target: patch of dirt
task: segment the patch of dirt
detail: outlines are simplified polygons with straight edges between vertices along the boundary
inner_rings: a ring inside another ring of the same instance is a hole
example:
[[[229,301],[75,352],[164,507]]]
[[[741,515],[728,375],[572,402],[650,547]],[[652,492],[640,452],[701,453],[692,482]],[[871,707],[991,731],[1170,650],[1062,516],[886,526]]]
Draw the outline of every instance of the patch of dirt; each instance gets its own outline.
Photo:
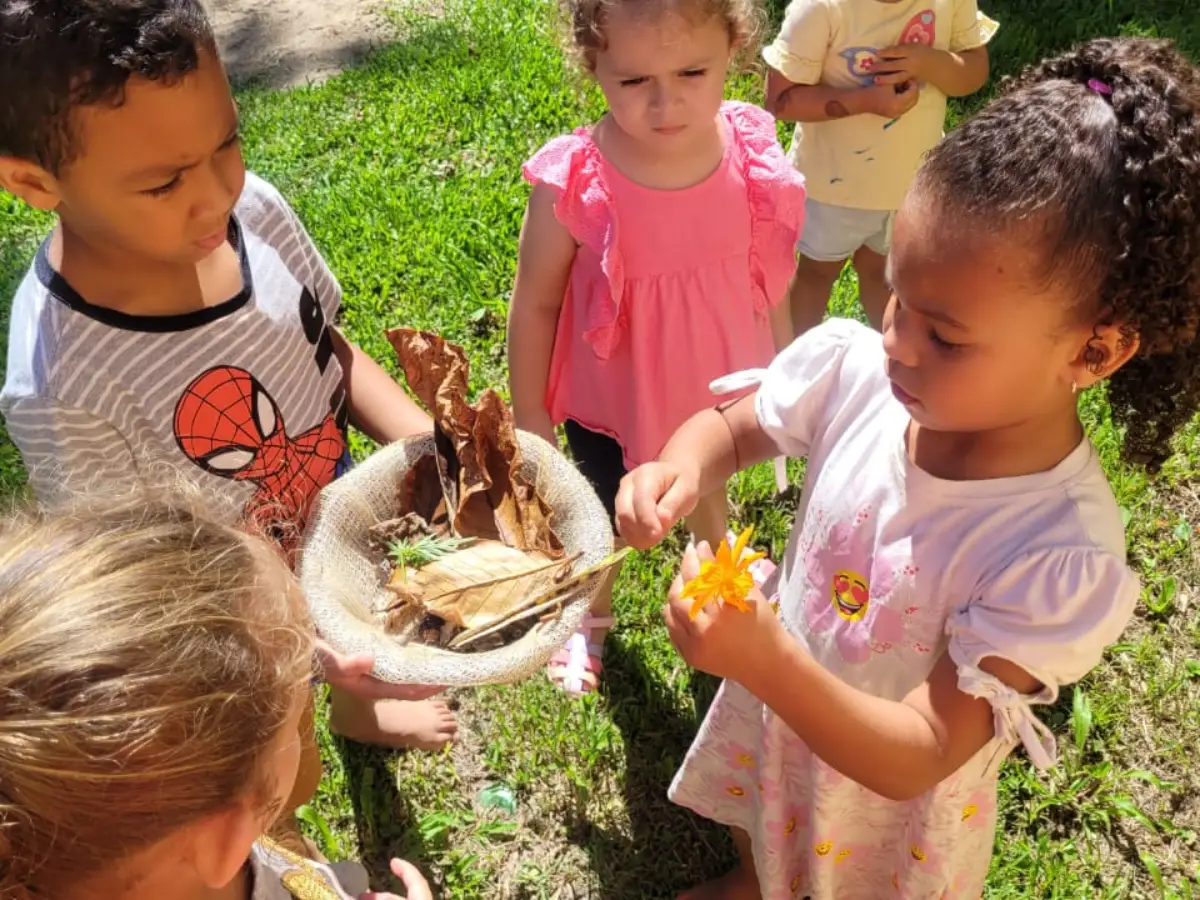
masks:
[[[377,46],[397,36],[396,29],[385,13],[391,4],[384,0],[205,0],[228,71],[235,82],[255,82],[279,88],[321,81],[352,65]]]

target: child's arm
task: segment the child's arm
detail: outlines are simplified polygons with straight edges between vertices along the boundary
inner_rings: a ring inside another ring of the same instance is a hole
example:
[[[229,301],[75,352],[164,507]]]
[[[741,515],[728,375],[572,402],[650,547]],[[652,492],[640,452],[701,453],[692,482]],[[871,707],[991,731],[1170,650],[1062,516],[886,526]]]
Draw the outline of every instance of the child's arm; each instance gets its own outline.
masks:
[[[616,500],[616,508],[619,531],[624,540],[636,549],[646,549],[658,543],[679,520],[693,511],[699,499],[722,487],[735,472],[776,457],[780,451],[759,423],[755,408],[755,399],[752,394],[725,406],[700,412],[687,421],[670,439],[656,462],[638,467],[624,479]]]
[[[661,540],[680,518],[692,513],[699,498],[723,487],[734,473],[783,454],[798,457],[806,456],[820,429],[835,378],[851,348],[860,341],[877,346],[878,334],[855,322],[835,318],[790,343],[764,372],[747,373],[746,386],[758,382],[759,392],[698,413],[676,430],[656,461],[639,467],[624,478],[615,503],[620,535],[636,549],[647,549]]]
[[[954,773],[994,737],[994,710],[987,700],[972,697],[957,689],[958,669],[947,653],[939,659],[927,680],[901,701],[884,700],[850,686],[817,663],[789,638],[756,657],[755,673],[745,686],[779,716],[821,758],[848,777],[890,800],[904,800],[918,796]],[[984,660],[980,667],[1023,695],[1038,691],[1038,682],[1014,664],[995,657]]]
[[[347,393],[351,423],[379,444],[386,444],[414,435],[430,432],[433,427],[432,420],[407,394],[401,386],[372,358],[361,349],[349,341],[336,329],[332,329],[335,352],[343,371],[343,382]]]
[[[819,84],[805,84],[792,82],[776,69],[768,69],[765,108],[782,121],[819,122],[865,114],[873,114],[888,119],[894,119],[909,111],[917,102],[919,95],[913,84],[898,94],[893,84],[864,87],[842,88]]]
[[[536,184],[532,191],[520,239],[518,265],[507,329],[507,349],[514,416],[518,428],[541,436],[552,444],[556,442],[553,425],[545,403],[550,365],[559,315],[577,248],[574,238],[554,214],[555,190],[544,184]]]
[[[931,84],[948,96],[966,96],[980,90],[988,80],[990,63],[987,45],[998,28],[997,23],[981,13],[975,0],[955,0],[949,25],[950,41],[948,50],[939,50],[924,45],[910,44],[894,46],[878,52],[884,71],[876,80],[877,84],[899,83],[913,79]]]
[[[989,55],[986,45],[955,52],[916,44],[896,46],[879,51],[878,56],[888,71],[875,79],[878,86],[893,85],[914,81],[929,83],[951,97],[965,96],[977,92],[986,82],[989,75]]]
[[[995,730],[993,706],[958,690],[958,669],[947,653],[941,656],[927,680],[901,701],[885,700],[852,687],[814,661],[786,631],[760,594],[750,615],[725,606],[707,609],[694,621],[687,616],[691,601],[678,599],[684,582],[699,572],[700,560],[695,549],[689,549],[665,614],[672,638],[687,663],[695,668],[739,682],[781,718],[821,759],[849,778],[889,799],[903,800],[918,796],[956,771],[993,738]],[[1039,683],[1019,666],[996,657],[986,657],[978,666],[1021,694],[1033,694]]]
[[[788,6],[778,36],[764,50],[763,56],[768,66],[765,108],[782,121],[818,122],[864,114],[875,114],[890,120],[904,114],[917,102],[917,90],[898,92],[893,88],[884,89],[879,86],[840,88],[821,84],[824,68],[836,30],[835,17],[831,15],[829,0],[793,0]]]
[[[789,298],[785,297],[770,309],[769,317],[775,349],[777,353],[783,351],[792,341],[795,337]]]

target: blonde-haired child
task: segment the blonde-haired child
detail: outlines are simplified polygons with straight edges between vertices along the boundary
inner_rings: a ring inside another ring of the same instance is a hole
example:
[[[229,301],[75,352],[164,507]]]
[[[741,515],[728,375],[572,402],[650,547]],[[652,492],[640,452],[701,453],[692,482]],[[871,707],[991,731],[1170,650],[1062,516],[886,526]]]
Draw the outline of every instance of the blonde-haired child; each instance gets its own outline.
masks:
[[[48,900],[225,900],[270,900],[289,896],[337,900],[366,892],[365,871],[356,864],[322,865],[303,859],[262,837],[285,806],[298,772],[313,651],[312,631],[296,581],[272,547],[239,531],[208,520],[179,501],[138,498],[50,517],[36,513],[17,514],[0,527],[0,783],[0,897]],[[423,880],[411,865],[396,860],[392,867],[415,899],[431,897]]]
[[[608,111],[598,122],[548,142],[523,168],[533,188],[524,225],[508,332],[511,388],[517,424],[554,442],[554,426],[563,422],[573,456],[612,514],[621,477],[631,468],[654,459],[674,430],[695,413],[713,403],[709,382],[736,370],[765,366],[792,335],[784,298],[803,217],[804,187],[777,143],[774,118],[756,106],[723,100],[726,77],[736,55],[752,41],[760,14],[754,0],[562,0],[573,51],[605,96]],[[613,623],[604,601],[551,666],[550,675],[572,694],[592,691],[601,670],[602,634]],[[687,525],[698,539],[714,541],[726,532],[726,493],[719,485],[690,514]]]

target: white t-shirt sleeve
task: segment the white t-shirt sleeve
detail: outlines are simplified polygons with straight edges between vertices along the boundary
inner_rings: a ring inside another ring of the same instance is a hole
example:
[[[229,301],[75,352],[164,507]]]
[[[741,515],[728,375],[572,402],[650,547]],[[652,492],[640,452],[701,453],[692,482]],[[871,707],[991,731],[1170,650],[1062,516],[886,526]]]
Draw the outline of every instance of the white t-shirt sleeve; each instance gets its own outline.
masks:
[[[137,481],[137,469],[130,446],[120,432],[109,422],[85,410],[62,404],[52,399],[32,397],[15,400],[6,411],[6,424],[11,438],[21,454],[34,495],[42,505],[53,506],[66,501],[71,495],[101,490],[115,490]]]
[[[808,455],[817,432],[828,419],[828,407],[837,400],[834,394],[841,368],[852,345],[869,333],[865,326],[852,320],[832,319],[805,333],[779,354],[761,376],[755,402],[758,422],[782,453],[797,457]]]
[[[764,49],[763,56],[766,63],[794,84],[813,85],[820,82],[832,35],[832,13],[827,0],[792,0],[788,7],[779,33],[775,40]]]
[[[1031,705],[1054,703],[1062,686],[1076,682],[1099,663],[1105,648],[1117,640],[1129,621],[1140,592],[1139,581],[1120,556],[1100,549],[1086,547],[1040,550],[1016,559],[982,584],[978,596],[948,619],[949,654],[958,668],[958,688],[967,694],[989,700],[995,711],[996,737],[1024,743],[1034,763],[1044,768],[1054,761],[1054,739],[1032,712]],[[998,656],[1019,666],[1044,685],[1037,695],[1022,695],[978,667],[981,659]]]

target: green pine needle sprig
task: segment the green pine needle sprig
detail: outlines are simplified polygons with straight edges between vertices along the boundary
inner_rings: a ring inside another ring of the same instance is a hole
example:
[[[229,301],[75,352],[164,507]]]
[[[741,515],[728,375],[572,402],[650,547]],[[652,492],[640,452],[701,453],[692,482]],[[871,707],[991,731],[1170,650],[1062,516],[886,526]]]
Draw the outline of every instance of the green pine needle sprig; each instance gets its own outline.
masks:
[[[451,536],[440,537],[432,535],[423,535],[415,540],[394,542],[389,547],[389,554],[395,565],[403,571],[408,568],[417,569],[443,558],[473,543],[474,539]]]

